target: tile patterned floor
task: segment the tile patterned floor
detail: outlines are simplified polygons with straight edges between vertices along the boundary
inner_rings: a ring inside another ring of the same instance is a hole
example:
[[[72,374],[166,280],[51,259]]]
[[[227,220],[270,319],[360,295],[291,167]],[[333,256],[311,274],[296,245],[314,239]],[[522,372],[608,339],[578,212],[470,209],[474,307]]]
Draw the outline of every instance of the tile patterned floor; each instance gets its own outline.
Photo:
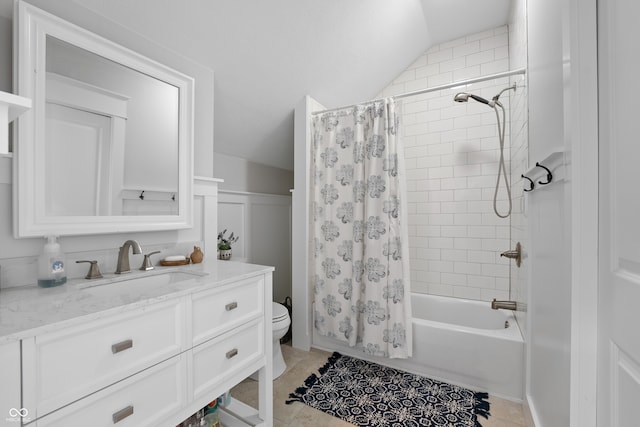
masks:
[[[306,378],[312,373],[318,373],[317,369],[325,364],[330,353],[313,349],[309,352],[295,349],[288,345],[283,345],[282,350],[287,365],[287,369],[284,374],[274,381],[274,427],[349,427],[353,425],[331,416],[298,402],[289,405],[285,404],[289,394],[303,383]],[[483,427],[525,427],[525,423],[522,405],[501,398],[490,397],[491,409],[491,415],[488,420],[479,418]],[[231,390],[231,395],[257,408],[258,397],[257,382],[247,379]]]

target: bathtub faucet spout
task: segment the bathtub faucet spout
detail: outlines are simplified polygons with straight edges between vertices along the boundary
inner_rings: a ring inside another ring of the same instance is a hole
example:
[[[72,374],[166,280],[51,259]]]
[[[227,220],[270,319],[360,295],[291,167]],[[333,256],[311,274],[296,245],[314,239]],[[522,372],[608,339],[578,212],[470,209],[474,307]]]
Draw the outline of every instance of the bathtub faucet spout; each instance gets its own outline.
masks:
[[[498,301],[494,298],[491,304],[491,308],[495,310],[500,309],[516,310],[517,308],[517,303],[514,301]]]

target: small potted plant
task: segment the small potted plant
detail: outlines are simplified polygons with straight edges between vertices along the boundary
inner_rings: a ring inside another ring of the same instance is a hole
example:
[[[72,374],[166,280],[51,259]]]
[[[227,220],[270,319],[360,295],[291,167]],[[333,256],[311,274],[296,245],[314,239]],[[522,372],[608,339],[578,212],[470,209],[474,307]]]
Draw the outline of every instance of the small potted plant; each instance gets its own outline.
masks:
[[[239,236],[234,236],[233,231],[228,238],[224,236],[228,230],[226,229],[218,234],[218,245],[219,259],[224,260],[230,260],[232,253],[232,249],[231,245],[239,240]]]

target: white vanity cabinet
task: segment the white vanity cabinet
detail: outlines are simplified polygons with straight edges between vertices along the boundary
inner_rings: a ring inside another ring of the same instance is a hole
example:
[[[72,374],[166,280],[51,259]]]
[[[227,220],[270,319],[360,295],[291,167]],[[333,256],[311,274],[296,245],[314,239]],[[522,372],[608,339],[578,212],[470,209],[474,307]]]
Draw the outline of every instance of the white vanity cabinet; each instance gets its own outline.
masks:
[[[142,371],[108,387],[36,420],[33,424],[41,427],[108,426],[132,427],[158,425],[174,426],[178,423],[165,424],[166,420],[170,419],[186,405],[186,390],[184,378],[184,374],[186,367],[186,355],[179,355]]]
[[[95,319],[37,334],[22,340],[22,402],[16,402],[17,408],[29,408],[29,419],[22,419],[25,425],[42,427],[107,426],[174,426],[256,371],[260,372],[260,408],[254,409],[240,403],[234,404],[233,412],[243,414],[238,418],[252,421],[250,425],[272,426],[272,383],[263,379],[271,377],[271,271],[261,273],[209,285],[204,277],[192,291],[183,291],[131,308],[126,305],[100,314]]]
[[[41,335],[23,341],[23,356],[24,406],[37,409],[36,415],[40,417],[178,354],[183,351],[185,340],[185,326],[184,305],[179,298],[148,306],[144,311],[133,310],[80,325]]]
[[[18,412],[22,409],[21,404],[20,381],[20,343],[16,341],[0,344],[0,372],[0,422],[6,417],[13,419],[20,421],[20,416]],[[6,424],[10,423],[7,420]]]
[[[252,319],[263,317],[264,311],[264,291],[265,285],[263,277],[254,277],[232,283],[234,284],[217,289],[207,290],[192,294],[192,344],[195,346],[209,340],[218,335]]]
[[[192,369],[190,376],[193,386],[194,399],[198,399],[217,394],[229,388],[217,389],[220,384],[239,382],[238,377],[246,378],[244,367],[257,364],[265,355],[265,310],[264,297],[265,281],[263,277],[256,277],[246,279],[220,289],[203,291],[192,295],[192,358]],[[249,371],[254,372],[252,367]]]

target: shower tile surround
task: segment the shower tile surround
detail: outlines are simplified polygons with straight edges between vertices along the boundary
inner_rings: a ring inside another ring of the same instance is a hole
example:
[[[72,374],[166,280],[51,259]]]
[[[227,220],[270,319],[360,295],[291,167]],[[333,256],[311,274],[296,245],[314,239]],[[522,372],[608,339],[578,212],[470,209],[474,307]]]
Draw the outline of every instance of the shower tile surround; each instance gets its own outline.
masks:
[[[521,93],[524,86],[524,77],[514,76],[415,96],[402,99],[402,117],[407,179],[412,291],[417,292],[481,300],[510,299],[509,290],[510,263],[508,259],[500,257],[500,253],[511,248],[510,221],[522,213],[522,187],[520,173],[509,173],[512,154],[509,134],[523,135],[524,107],[512,119],[509,102],[523,104],[522,97],[513,97],[511,91],[505,92],[500,99],[506,110],[505,155],[507,173],[518,177],[509,181],[513,183],[513,218],[499,219],[493,211],[493,199],[499,159],[499,143],[495,111],[478,102],[454,103],[453,98],[456,92],[471,92],[489,99],[515,81]],[[379,96],[389,96],[510,70],[509,27],[503,26],[431,47],[383,90]],[[499,192],[498,210],[504,213],[507,208],[506,193],[503,187]],[[519,155],[518,163],[526,162],[526,145],[519,144],[513,151]],[[524,170],[518,165],[516,171]]]

